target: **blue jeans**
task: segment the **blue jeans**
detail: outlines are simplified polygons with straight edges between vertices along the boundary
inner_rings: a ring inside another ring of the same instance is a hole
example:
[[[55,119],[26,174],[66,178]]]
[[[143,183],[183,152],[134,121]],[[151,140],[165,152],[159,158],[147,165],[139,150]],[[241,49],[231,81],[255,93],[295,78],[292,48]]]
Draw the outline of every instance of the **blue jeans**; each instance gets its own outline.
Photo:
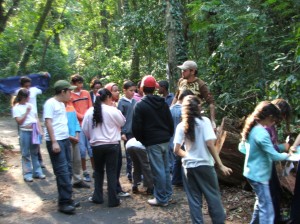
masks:
[[[182,174],[184,188],[187,195],[192,223],[195,224],[195,223],[200,224],[204,223],[203,219],[202,210],[202,195],[204,195],[208,205],[208,210],[213,224],[221,224],[225,223],[225,218],[226,218],[223,206],[222,205],[221,197],[218,182],[217,175],[213,166],[200,166],[192,168],[183,168],[183,176]]]
[[[79,146],[81,158],[84,159],[86,158],[86,153],[87,151],[90,158],[94,157],[93,156],[92,151],[92,149],[88,140],[85,135],[83,131],[80,131],[79,138]]]
[[[36,144],[32,144],[32,131],[26,131],[20,130],[19,135],[20,133],[20,144],[22,156],[22,163],[23,177],[26,178],[38,177],[44,174],[42,170],[40,164],[38,160],[38,145]]]
[[[94,187],[95,187],[93,195],[93,201],[99,203],[103,203],[103,190],[104,174],[104,170],[106,170],[107,181],[108,199],[108,206],[113,207],[119,205],[120,201],[117,196],[116,186],[117,184],[117,168],[119,148],[119,144],[108,144],[106,145],[100,145],[92,147],[95,161],[95,180]]]
[[[251,180],[247,178],[247,179],[252,187],[256,195],[256,201],[254,205],[254,210],[250,224],[254,223],[273,224],[274,222],[274,210],[271,196],[270,192],[269,183],[262,183]]]
[[[56,177],[56,180],[58,192],[58,203],[59,205],[70,204],[72,201],[72,177],[71,154],[71,145],[69,139],[65,139],[63,140],[59,140],[57,141],[61,150],[59,153],[54,153],[52,149],[52,142],[50,141],[46,141],[46,144],[53,168],[54,173]]]
[[[169,162],[169,150],[168,146],[169,142],[165,143],[148,146],[146,147],[149,158],[149,160],[151,167],[153,176],[154,188],[154,196],[160,204],[161,203],[168,203],[168,202],[172,195],[172,188],[170,175]]]

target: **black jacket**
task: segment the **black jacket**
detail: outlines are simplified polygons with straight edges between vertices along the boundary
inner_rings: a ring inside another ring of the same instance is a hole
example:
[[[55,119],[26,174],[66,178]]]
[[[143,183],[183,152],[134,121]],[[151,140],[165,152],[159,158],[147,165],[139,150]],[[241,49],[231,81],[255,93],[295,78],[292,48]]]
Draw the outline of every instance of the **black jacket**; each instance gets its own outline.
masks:
[[[136,104],[133,113],[132,130],[134,137],[144,145],[147,146],[169,142],[169,141],[172,136],[174,131],[174,127],[171,113],[167,104],[163,98],[159,96],[155,95],[147,95],[141,99],[141,101]]]

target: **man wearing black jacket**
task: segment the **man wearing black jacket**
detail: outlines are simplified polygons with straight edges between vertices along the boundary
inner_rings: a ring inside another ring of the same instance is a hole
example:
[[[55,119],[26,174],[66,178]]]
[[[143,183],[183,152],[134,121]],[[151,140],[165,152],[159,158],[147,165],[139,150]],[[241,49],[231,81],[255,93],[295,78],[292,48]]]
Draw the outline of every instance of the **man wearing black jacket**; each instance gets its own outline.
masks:
[[[154,181],[154,199],[147,200],[150,205],[163,206],[167,206],[169,201],[171,200],[172,188],[170,176],[168,147],[169,141],[174,131],[173,120],[168,105],[162,97],[153,94],[158,85],[154,77],[150,75],[143,77],[141,85],[145,96],[136,105],[134,109],[133,116],[132,130],[134,137],[144,145],[145,145],[148,153]]]

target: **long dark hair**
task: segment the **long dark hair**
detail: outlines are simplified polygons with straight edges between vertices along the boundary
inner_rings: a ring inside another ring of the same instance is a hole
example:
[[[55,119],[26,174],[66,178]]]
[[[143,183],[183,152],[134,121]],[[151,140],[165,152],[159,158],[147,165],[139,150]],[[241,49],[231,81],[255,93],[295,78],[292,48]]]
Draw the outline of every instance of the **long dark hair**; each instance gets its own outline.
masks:
[[[241,134],[242,136],[242,140],[244,141],[248,138],[249,134],[252,129],[256,124],[256,123],[265,119],[270,116],[271,116],[275,119],[279,119],[278,120],[281,118],[281,114],[280,111],[277,106],[276,106],[269,101],[262,101],[257,105],[252,113],[247,118],[245,122],[245,124]]]
[[[270,102],[278,107],[279,107],[281,114],[283,120],[285,120],[286,126],[286,131],[288,135],[290,132],[290,123],[292,111],[291,106],[283,99],[278,98],[280,99],[276,99]]]
[[[18,103],[20,102],[25,98],[29,97],[30,93],[28,89],[24,88],[21,88],[18,92],[16,97],[13,98],[12,102],[12,106],[14,106]]]
[[[197,118],[202,119],[201,115],[200,108],[199,109],[200,102],[199,98],[193,95],[188,95],[183,99],[182,108],[182,120],[184,129],[184,133],[187,139],[188,139],[193,142],[195,141],[195,123],[196,123],[195,119]]]
[[[104,102],[107,98],[111,98],[112,97],[112,93],[108,90],[104,88],[103,88],[99,90],[98,93],[99,94],[96,98],[94,106],[93,123],[93,128],[97,126],[98,124],[102,124],[103,123],[102,108],[102,102]]]

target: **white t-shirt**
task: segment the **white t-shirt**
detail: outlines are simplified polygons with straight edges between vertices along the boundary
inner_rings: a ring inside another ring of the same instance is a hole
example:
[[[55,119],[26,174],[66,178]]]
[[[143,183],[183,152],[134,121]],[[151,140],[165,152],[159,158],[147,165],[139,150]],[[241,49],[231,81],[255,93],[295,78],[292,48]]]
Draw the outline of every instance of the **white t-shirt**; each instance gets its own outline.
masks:
[[[55,98],[50,98],[45,102],[43,112],[43,119],[50,118],[52,119],[52,124],[54,132],[55,139],[57,140],[61,140],[69,138],[68,123],[68,121],[66,113],[65,104],[56,100]],[[48,133],[46,126],[45,129],[45,139],[50,142],[50,137]]]
[[[42,94],[42,90],[41,90],[36,87],[30,87],[29,90],[30,93],[29,98],[29,104],[30,102],[33,106],[34,111],[37,113],[37,95]]]
[[[181,144],[185,143],[186,157],[183,157],[182,160],[183,167],[188,168],[192,168],[197,167],[203,165],[214,166],[214,160],[206,144],[206,141],[216,139],[216,136],[212,127],[210,120],[206,117],[202,117],[202,120],[196,117],[195,132],[195,142],[192,142],[185,138],[185,136],[182,122],[178,124],[175,134],[174,139],[174,144]]]
[[[33,123],[37,123],[36,113],[33,111],[33,107],[32,104],[28,103],[24,104],[16,104],[12,109],[12,114],[13,118],[20,117],[22,117],[26,112],[28,107],[30,107],[32,108],[26,118],[22,125],[20,125],[20,128],[24,127]]]
[[[32,109],[37,115],[37,98],[36,100],[37,95],[42,94],[42,90],[37,88],[38,87],[30,87],[29,90],[30,94],[29,96],[29,100],[28,102],[32,104],[33,108],[32,106]],[[17,95],[17,94],[20,89],[18,89],[17,91],[16,89],[15,95]]]

